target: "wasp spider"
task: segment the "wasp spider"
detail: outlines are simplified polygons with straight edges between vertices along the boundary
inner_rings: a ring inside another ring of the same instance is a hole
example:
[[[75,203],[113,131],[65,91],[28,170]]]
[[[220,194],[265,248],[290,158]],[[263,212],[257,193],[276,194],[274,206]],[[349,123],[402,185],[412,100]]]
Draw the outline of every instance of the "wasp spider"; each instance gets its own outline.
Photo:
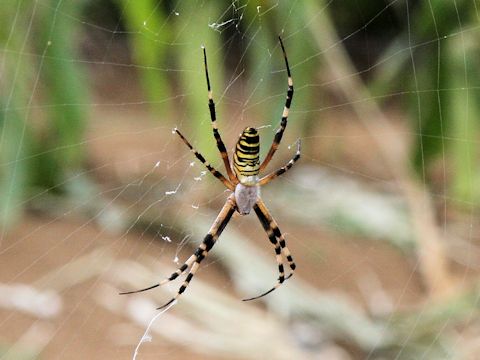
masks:
[[[273,142],[264,160],[260,164],[259,153],[259,133],[254,127],[247,127],[242,133],[236,145],[233,157],[233,170],[230,162],[228,154],[217,127],[216,119],[215,104],[213,100],[208,71],[206,52],[204,47],[204,62],[208,93],[208,102],[214,136],[228,175],[228,179],[210,165],[200,153],[196,151],[188,141],[179,131],[175,130],[182,140],[196,157],[218,179],[232,192],[204,239],[193,254],[173,273],[169,277],[158,283],[143,289],[120,293],[125,294],[136,293],[152,289],[167,283],[188,272],[184,281],[174,297],[158,309],[166,307],[178,298],[186,289],[199,267],[218,239],[234,213],[237,212],[241,215],[247,215],[253,209],[267,234],[274,247],[279,274],[276,284],[269,290],[255,297],[244,299],[246,301],[257,299],[266,295],[278,288],[283,282],[292,276],[296,267],[285,240],[276,222],[260,197],[260,187],[268,183],[289,170],[300,157],[300,140],[297,141],[297,150],[295,155],[286,165],[263,177],[259,177],[259,173],[268,165],[278,147],[287,124],[287,120],[294,90],[291,74],[284,46],[279,36],[280,43],[283,53],[288,79],[288,87],[286,100],[279,128],[274,137]],[[285,276],[284,263],[285,258],[290,270],[289,276]]]

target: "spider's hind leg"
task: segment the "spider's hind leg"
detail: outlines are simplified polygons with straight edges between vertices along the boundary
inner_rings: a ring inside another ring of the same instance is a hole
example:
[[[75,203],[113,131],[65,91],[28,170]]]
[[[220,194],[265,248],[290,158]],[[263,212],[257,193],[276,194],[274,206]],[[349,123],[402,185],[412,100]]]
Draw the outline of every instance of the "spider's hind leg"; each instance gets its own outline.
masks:
[[[207,255],[216,242],[231,218],[235,211],[235,198],[234,194],[231,194],[204,239],[197,249],[194,255],[195,259],[191,268],[183,283],[173,298],[163,305],[157,308],[158,309],[164,308],[176,300],[186,289],[199,267],[201,262]]]
[[[254,210],[269,238],[271,243],[275,246],[275,250],[279,273],[279,277],[275,285],[271,289],[257,296],[242,300],[247,301],[254,300],[262,297],[272,292],[276,289],[281,286],[283,282],[292,276],[296,267],[290,252],[286,245],[285,237],[281,233],[276,222],[270,214],[262,200],[258,199],[254,207]],[[285,277],[285,276],[282,254],[287,260],[291,271],[289,275]]]
[[[176,279],[179,276],[187,272],[187,269],[190,267],[188,274],[174,297],[169,302],[156,309],[161,309],[169,305],[177,299],[186,289],[198,269],[201,262],[207,255],[221,234],[236,210],[236,206],[234,194],[231,194],[202,242],[198,247],[193,255],[179,268],[163,281],[143,289],[119,293],[122,295],[143,292],[158,287]]]
[[[271,215],[269,211],[264,203],[261,199],[257,199],[257,204],[260,211],[265,218],[272,230],[275,236],[279,239],[279,243],[282,250],[282,252],[286,259],[290,267],[291,273],[287,278],[292,277],[293,273],[296,268],[296,265],[291,254],[291,253],[286,244],[286,241],[284,236],[281,232],[276,221]]]
[[[176,279],[179,276],[185,273],[190,266],[195,262],[197,258],[195,254],[194,254],[181,266],[167,278],[158,283],[148,287],[137,290],[122,292],[118,294],[123,295],[124,295],[143,292],[149,290],[156,288]]]

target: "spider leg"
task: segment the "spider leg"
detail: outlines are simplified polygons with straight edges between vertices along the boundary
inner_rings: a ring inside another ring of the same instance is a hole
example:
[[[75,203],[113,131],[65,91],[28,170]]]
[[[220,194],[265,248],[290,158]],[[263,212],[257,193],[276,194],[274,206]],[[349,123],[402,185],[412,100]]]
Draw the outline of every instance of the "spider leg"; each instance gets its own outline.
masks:
[[[216,242],[231,218],[235,210],[235,206],[236,206],[234,194],[231,194],[204,239],[197,249],[194,254],[194,260],[190,270],[183,283],[178,290],[175,296],[165,304],[156,309],[161,309],[169,305],[173,302],[185,291],[200,265],[201,261],[205,258]]]
[[[301,143],[299,138],[297,141],[297,148],[295,156],[284,166],[260,179],[258,185],[262,186],[268,183],[289,170],[295,163],[295,162],[299,160],[301,155]]]
[[[292,273],[288,277],[288,278],[292,276],[295,269],[296,269],[296,265],[291,255],[290,251],[286,245],[286,241],[284,237],[279,228],[277,223],[270,213],[263,201],[259,198],[256,203],[263,215],[267,218],[275,236],[279,239],[279,243],[283,254],[287,260]]]
[[[254,300],[262,297],[272,292],[276,289],[281,286],[283,282],[292,276],[296,267],[289,250],[286,246],[285,238],[281,233],[276,222],[270,214],[262,200],[259,198],[254,206],[254,210],[256,213],[271,242],[275,247],[276,259],[278,264],[279,276],[275,285],[265,292],[257,296],[242,300],[247,301]],[[286,278],[284,271],[282,253],[288,261],[291,272]],[[278,242],[277,238],[280,239]]]
[[[121,295],[123,295],[143,292],[163,285],[175,279],[179,276],[185,273],[186,271],[193,263],[196,259],[198,257],[194,254],[180,267],[167,278],[158,283],[148,287],[137,290],[132,291],[128,291],[119,293]]]
[[[279,243],[273,231],[273,230],[269,224],[268,220],[255,203],[254,209],[265,231],[266,231],[270,241],[274,246],[277,264],[278,265],[279,277],[274,287],[258,296],[250,298],[244,299],[241,301],[248,301],[260,298],[268,294],[273,291],[282,284],[285,280],[285,275],[283,262],[282,251]]]
[[[280,126],[276,133],[274,137],[273,142],[265,158],[261,164],[259,171],[262,171],[268,164],[272,158],[278,147],[282,138],[284,132],[287,125],[287,121],[292,100],[294,91],[293,83],[286,53],[281,37],[279,39],[285,61],[288,79],[288,86],[286,100],[281,119]]]
[[[216,121],[216,117],[215,104],[213,98],[208,71],[206,50],[207,49],[203,48],[204,60],[204,64],[207,84],[208,94],[208,104],[210,112],[211,122],[214,136],[216,140],[217,146],[223,160],[228,176],[230,180],[233,184],[237,184],[238,181],[232,170],[229,159],[227,150],[224,143],[221,138],[217,125]]]
[[[280,239],[279,242],[283,254],[287,260],[288,263],[291,270],[291,274],[287,277],[290,278],[293,274],[294,270],[296,269],[296,265],[291,255],[290,251],[286,245],[286,241],[278,226],[277,222],[275,220],[271,215],[269,211],[264,203],[261,199],[258,199],[256,205],[258,206],[262,213],[267,219],[273,231],[275,236]]]
[[[234,191],[235,188],[233,184],[229,181],[218,171],[208,163],[205,159],[202,154],[201,154],[193,148],[193,147],[183,135],[176,129],[175,128],[175,132],[179,135],[182,140],[189,148],[194,154],[197,158],[197,159],[203,163],[212,174],[214,176],[218,179],[229,189],[233,191]]]

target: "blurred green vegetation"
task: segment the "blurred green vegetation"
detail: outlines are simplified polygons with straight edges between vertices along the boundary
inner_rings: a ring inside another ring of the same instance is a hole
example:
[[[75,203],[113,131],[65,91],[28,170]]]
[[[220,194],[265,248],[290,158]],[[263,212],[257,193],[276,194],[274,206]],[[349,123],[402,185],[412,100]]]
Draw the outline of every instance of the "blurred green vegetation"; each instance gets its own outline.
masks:
[[[441,0],[434,0],[426,2],[422,2],[411,8],[398,9],[398,15],[404,19],[405,24],[400,33],[389,44],[379,60],[388,59],[378,70],[372,82],[372,87],[377,95],[398,91],[406,91],[410,94],[407,101],[416,143],[413,149],[412,160],[420,176],[428,183],[429,179],[428,172],[436,162],[441,162],[446,174],[449,190],[448,196],[469,207],[479,205],[480,197],[480,188],[476,185],[480,171],[478,160],[478,122],[480,117],[479,96],[480,75],[477,64],[480,53],[478,34],[475,30],[479,23],[478,10],[475,2],[465,1],[446,2]]]
[[[65,178],[66,174],[77,170],[82,166],[84,154],[81,144],[87,117],[88,92],[87,81],[83,69],[67,59],[79,58],[79,50],[76,40],[82,24],[68,17],[59,15],[60,10],[73,16],[81,16],[86,1],[66,2],[61,9],[54,9],[55,2],[34,5],[29,2],[13,1],[3,5],[0,14],[0,41],[3,55],[1,64],[2,80],[0,86],[2,111],[0,116],[1,122],[0,156],[1,160],[0,179],[1,227],[7,226],[19,216],[24,199],[35,189],[50,189],[54,191],[62,191],[57,185]],[[43,109],[40,113],[35,106],[39,102],[54,105]]]
[[[4,3],[0,15],[1,80],[0,147],[0,213],[2,225],[9,224],[20,215],[22,206],[28,196],[44,190],[63,192],[65,179],[85,166],[85,149],[82,144],[93,92],[85,63],[92,61],[81,47],[96,26],[109,29],[114,42],[118,36],[126,39],[130,47],[132,63],[136,63],[144,97],[158,120],[172,126],[182,126],[186,134],[195,134],[196,146],[214,161],[218,156],[211,138],[200,45],[206,45],[217,111],[224,127],[228,127],[222,95],[230,80],[242,73],[244,79],[263,79],[246,83],[244,93],[249,100],[248,109],[264,122],[277,126],[284,100],[285,76],[276,38],[277,34],[283,34],[290,59],[296,87],[295,106],[292,116],[298,121],[289,122],[293,132],[305,137],[321,119],[317,110],[329,106],[322,100],[329,89],[311,85],[320,83],[321,56],[328,56],[328,49],[317,49],[305,24],[317,18],[303,9],[305,2],[226,2],[216,1],[200,2],[193,6],[188,2],[143,0],[135,1],[120,0],[91,2],[87,0],[60,2],[49,0],[37,2],[15,0]],[[389,5],[379,0],[364,3],[350,0],[324,4],[320,7],[331,16],[343,41],[336,46],[345,46],[360,71],[375,66],[361,75],[376,96],[404,92],[412,94],[406,99],[416,134],[412,158],[420,176],[429,181],[429,170],[437,161],[446,161],[448,188],[453,198],[477,205],[479,200],[477,146],[479,109],[478,34],[472,30],[478,22],[475,2],[461,0],[447,4],[440,0],[425,2],[398,2]],[[103,15],[116,25],[100,23]],[[106,13],[100,15],[91,13],[100,9]],[[176,93],[183,94],[180,99],[174,99]]]

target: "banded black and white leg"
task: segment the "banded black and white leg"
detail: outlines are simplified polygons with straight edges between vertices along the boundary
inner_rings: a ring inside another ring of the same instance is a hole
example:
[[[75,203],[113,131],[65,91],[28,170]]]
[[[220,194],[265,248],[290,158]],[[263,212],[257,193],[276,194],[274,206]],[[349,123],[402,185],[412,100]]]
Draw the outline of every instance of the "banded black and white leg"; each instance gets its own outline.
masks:
[[[287,279],[291,277],[296,269],[296,265],[291,254],[291,253],[286,244],[286,241],[284,236],[281,232],[279,228],[278,224],[272,216],[264,203],[261,199],[258,199],[256,204],[260,210],[262,214],[266,217],[273,232],[275,236],[279,239],[279,243],[282,250],[282,253],[286,259],[290,268],[291,272]]]
[[[129,294],[138,293],[150,290],[163,285],[174,280],[179,276],[185,273],[190,266],[197,260],[197,256],[194,254],[189,257],[185,263],[181,266],[167,278],[156,284],[152,285],[148,287],[137,290],[122,292],[121,291],[120,295],[125,295]]]
[[[272,158],[278,147],[280,143],[284,132],[286,128],[288,119],[289,111],[293,97],[294,91],[293,85],[293,81],[290,70],[286,53],[281,37],[279,37],[279,41],[281,46],[285,62],[287,72],[288,80],[288,86],[286,99],[279,128],[276,133],[274,137],[273,142],[265,158],[261,164],[259,171],[261,171],[266,168],[266,167]]]
[[[216,118],[216,114],[215,105],[211,88],[209,75],[207,61],[206,49],[203,47],[204,60],[204,64],[207,84],[208,96],[208,104],[209,108],[212,127],[214,136],[216,141],[217,147],[220,153],[226,169],[229,179],[235,186],[238,182],[238,180],[234,174],[231,167],[229,158],[227,150],[219,132],[217,125]]]
[[[151,286],[138,290],[119,293],[122,295],[141,292],[149,290],[160,286],[174,280],[179,276],[187,272],[187,269],[190,268],[184,281],[173,298],[156,309],[161,309],[166,307],[176,300],[187,288],[190,282],[198,269],[200,265],[214,245],[230,220],[235,210],[236,205],[234,194],[231,194],[202,242],[198,247],[193,255],[178,269],[167,278],[160,282]]]
[[[284,281],[290,278],[293,274],[296,267],[283,235],[280,231],[278,225],[269,212],[262,200],[259,198],[254,206],[254,210],[268,236],[270,241],[275,247],[276,260],[278,265],[279,275],[276,283],[272,288],[257,296],[245,299],[242,301],[248,301],[258,299],[269,294],[282,285]],[[287,276],[285,276],[283,257],[287,259],[291,273]]]
[[[210,172],[214,176],[218,179],[229,189],[233,191],[234,191],[235,187],[232,183],[228,180],[217,170],[207,162],[203,155],[198,152],[180,132],[176,129],[175,128],[175,132],[179,135],[182,140],[196,157],[197,157],[197,159],[203,163]]]
[[[260,179],[259,181],[259,185],[262,186],[268,183],[289,170],[295,163],[295,162],[299,160],[301,155],[301,142],[299,138],[297,141],[297,149],[295,154],[293,158],[284,166]]]

